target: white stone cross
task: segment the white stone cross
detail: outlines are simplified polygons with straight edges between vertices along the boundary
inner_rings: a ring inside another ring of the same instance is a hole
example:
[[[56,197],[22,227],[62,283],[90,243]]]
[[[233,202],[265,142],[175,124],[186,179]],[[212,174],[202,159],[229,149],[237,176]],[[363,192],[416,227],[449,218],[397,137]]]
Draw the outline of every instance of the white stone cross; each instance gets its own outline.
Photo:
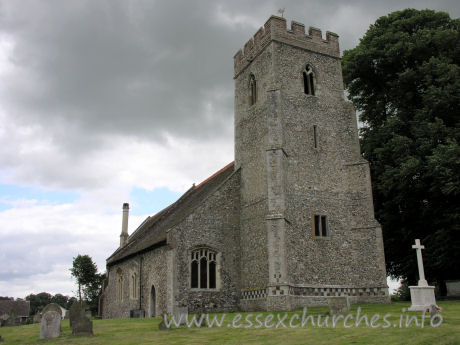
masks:
[[[422,256],[422,254],[421,250],[426,248],[424,246],[420,244],[420,240],[416,238],[415,243],[416,244],[411,247],[414,249],[416,249],[418,266],[420,280],[418,282],[418,286],[428,286],[428,284],[425,278],[424,271]]]

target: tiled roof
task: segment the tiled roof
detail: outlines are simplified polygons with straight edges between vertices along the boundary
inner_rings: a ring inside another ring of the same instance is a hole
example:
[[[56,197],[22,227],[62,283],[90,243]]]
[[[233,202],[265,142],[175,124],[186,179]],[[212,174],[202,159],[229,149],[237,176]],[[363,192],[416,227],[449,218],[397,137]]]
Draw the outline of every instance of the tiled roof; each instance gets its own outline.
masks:
[[[166,244],[166,231],[178,223],[206,198],[210,194],[225,180],[234,172],[233,166],[235,162],[232,162],[199,184],[193,186],[188,190],[175,202],[159,212],[152,216],[147,218],[135,232],[129,236],[128,241],[125,246],[117,249],[107,260],[107,265],[111,265],[144,251],[149,250],[161,245]]]

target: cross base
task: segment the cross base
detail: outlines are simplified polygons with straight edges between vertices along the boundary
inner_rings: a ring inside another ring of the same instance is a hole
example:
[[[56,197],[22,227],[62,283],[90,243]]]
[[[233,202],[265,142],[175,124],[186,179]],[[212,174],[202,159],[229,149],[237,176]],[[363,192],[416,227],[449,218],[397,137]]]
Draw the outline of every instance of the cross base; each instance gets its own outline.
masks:
[[[434,292],[435,286],[409,286],[410,290],[412,306],[407,311],[419,311],[423,312],[425,310],[431,305],[436,305],[436,301]]]

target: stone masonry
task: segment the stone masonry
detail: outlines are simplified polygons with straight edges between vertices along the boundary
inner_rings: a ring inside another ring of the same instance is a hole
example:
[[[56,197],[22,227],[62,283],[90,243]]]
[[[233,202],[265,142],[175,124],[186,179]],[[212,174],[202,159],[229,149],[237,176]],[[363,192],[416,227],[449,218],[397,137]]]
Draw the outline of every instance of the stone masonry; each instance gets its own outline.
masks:
[[[197,186],[193,186],[175,203],[145,221],[107,260],[108,279],[103,292],[103,317],[129,317],[131,310],[143,309],[146,316],[157,316],[187,307],[189,311],[290,310],[304,306],[327,305],[328,296],[348,296],[351,303],[389,303],[381,227],[375,220],[368,163],[361,157],[354,108],[345,101],[337,35],[328,31],[324,40],[320,30],[310,27],[307,35],[303,24],[293,22],[289,30],[284,18],[272,16],[234,57],[235,103],[235,162],[230,164]],[[192,288],[192,257],[198,249],[215,253],[215,288]],[[313,73],[314,94],[305,94],[303,72],[308,64]],[[249,83],[251,79],[256,81],[256,97],[251,100]],[[318,235],[319,218],[325,232]]]

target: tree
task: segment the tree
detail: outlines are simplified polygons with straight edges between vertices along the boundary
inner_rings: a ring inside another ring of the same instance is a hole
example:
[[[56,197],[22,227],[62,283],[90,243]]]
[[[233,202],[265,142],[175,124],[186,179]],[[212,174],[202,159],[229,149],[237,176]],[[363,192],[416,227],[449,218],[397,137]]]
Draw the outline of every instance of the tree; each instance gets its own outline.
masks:
[[[98,299],[104,277],[105,276],[97,273],[97,266],[88,255],[79,255],[73,259],[73,266],[70,270],[72,275],[76,279],[78,286],[78,291],[79,301],[82,302],[82,293],[85,300],[87,300],[92,312],[97,311]]]
[[[68,310],[70,310],[71,307],[74,302],[78,301],[77,298],[73,297],[70,297],[67,302],[66,306],[64,307]]]
[[[66,309],[68,303],[69,297],[58,293],[58,294],[55,295],[51,297],[51,302],[54,303],[55,303]]]
[[[460,62],[460,21],[449,17],[448,13],[425,10],[405,9],[380,18],[372,25],[354,49],[345,51],[342,61],[344,80],[351,100],[359,112],[363,127],[360,132],[363,156],[370,162],[376,217],[382,225],[388,274],[405,278],[413,285],[418,278],[415,252],[411,246],[417,237],[427,246],[423,253],[427,277],[440,285],[441,291],[445,291],[444,280],[460,278],[460,174]]]
[[[30,315],[34,315],[39,312],[47,305],[52,302],[52,295],[46,292],[42,292],[35,295],[36,294],[31,294],[25,297],[26,301],[30,301]]]

